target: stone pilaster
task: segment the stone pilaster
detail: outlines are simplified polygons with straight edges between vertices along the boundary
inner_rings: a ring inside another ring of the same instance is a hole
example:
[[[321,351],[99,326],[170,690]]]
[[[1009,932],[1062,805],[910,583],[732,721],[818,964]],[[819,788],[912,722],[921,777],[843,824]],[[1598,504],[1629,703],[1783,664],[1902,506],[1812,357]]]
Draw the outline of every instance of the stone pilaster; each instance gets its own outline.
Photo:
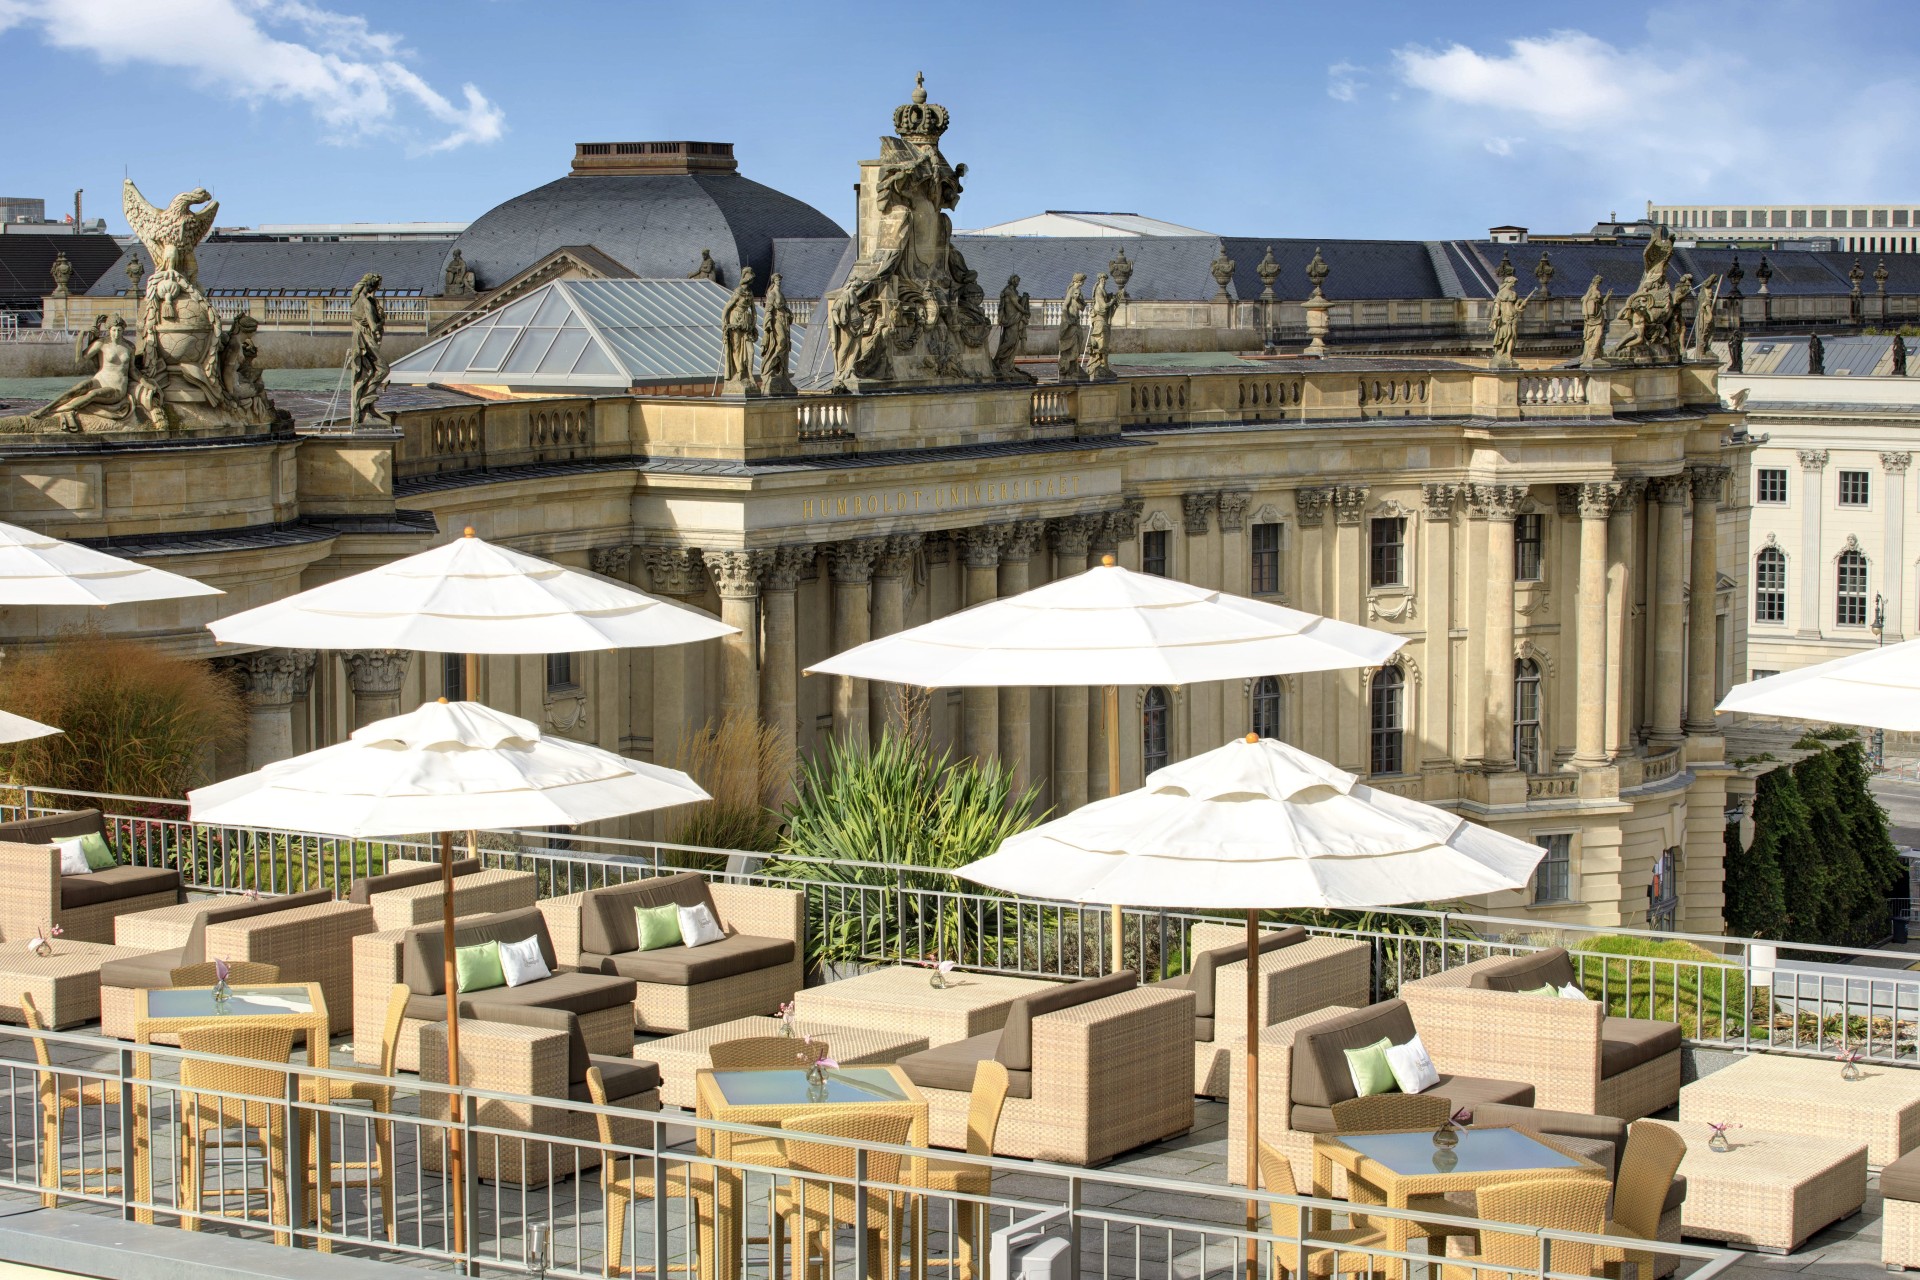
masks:
[[[1791,592],[1799,599],[1798,635],[1804,638],[1818,638],[1821,633],[1821,602],[1823,594],[1823,565],[1827,558],[1823,543],[1822,527],[1824,507],[1823,474],[1830,457],[1828,450],[1798,450],[1798,460],[1802,470],[1801,518],[1802,540],[1797,569],[1797,581],[1790,583]]]
[[[408,651],[395,649],[345,650],[341,654],[353,700],[353,726],[356,730],[376,721],[400,714],[399,698],[411,656]]]
[[[871,639],[871,583],[874,566],[885,542],[883,538],[861,538],[832,543],[825,550],[832,583],[833,605],[833,653],[843,653]],[[871,742],[869,682],[849,676],[834,676],[834,732],[844,744],[857,745]]]
[[[907,602],[907,581],[916,556],[925,544],[922,534],[899,534],[883,538],[875,559],[870,590],[870,628],[872,638],[877,639],[897,633],[904,628]],[[877,743],[889,726],[901,732],[906,729],[904,691],[902,686],[889,682],[869,682],[868,692],[870,740]]]
[[[1638,477],[1622,477],[1609,508],[1606,594],[1607,630],[1605,698],[1607,712],[1606,753],[1611,760],[1633,753],[1636,720],[1633,708],[1638,705],[1633,674],[1638,659],[1630,637],[1633,624],[1633,566],[1635,558],[1635,511],[1646,482]]]
[[[1013,792],[1018,795],[1032,783],[1031,753],[1032,731],[1031,717],[1032,691],[1028,686],[1004,686],[998,690],[998,752],[1013,773]],[[1045,531],[1045,521],[1023,520],[1009,524],[999,555],[997,588],[1001,599],[1023,594],[1030,586],[1030,560]]]
[[[679,645],[649,648],[645,657],[650,667],[648,696],[639,711],[644,711],[653,761],[664,763],[677,759],[703,708],[705,646]],[[634,548],[647,577],[648,589],[655,595],[691,603],[704,595],[707,579],[701,552],[696,548],[644,545]]]
[[[1880,457],[1885,474],[1883,556],[1893,571],[1881,574],[1885,606],[1882,642],[1887,644],[1898,643],[1904,639],[1904,592],[1905,572],[1899,567],[1904,560],[1905,492],[1906,475],[1911,461],[1911,452],[1883,452]]]
[[[1485,514],[1487,591],[1486,597],[1485,720],[1484,767],[1490,772],[1510,771],[1515,767],[1513,746],[1514,638],[1514,528],[1519,509],[1527,496],[1526,486],[1506,484],[1474,485],[1471,499]]]
[[[1718,700],[1718,680],[1716,606],[1718,567],[1718,515],[1724,481],[1731,472],[1727,465],[1693,465],[1688,468],[1693,501],[1688,637],[1686,732],[1699,735],[1718,732],[1714,708]]]
[[[1328,574],[1329,590],[1327,616],[1363,626],[1367,616],[1368,560],[1366,508],[1369,489],[1362,485],[1334,485],[1330,500],[1334,518],[1332,571]],[[1329,756],[1339,767],[1360,772],[1366,768],[1367,731],[1361,714],[1341,714],[1341,709],[1366,706],[1363,673],[1356,669],[1319,673],[1314,679],[1322,687],[1324,723],[1333,728]]]
[[[1245,527],[1245,514],[1251,499],[1251,492],[1244,490],[1223,490],[1217,496],[1218,523],[1221,533],[1241,533]]]
[[[816,550],[810,543],[775,547],[760,580],[760,605],[762,629],[762,653],[760,669],[761,717],[779,733],[784,743],[798,749],[796,591],[800,579],[814,562]]]
[[[294,755],[293,704],[308,689],[317,655],[313,649],[267,649],[242,655],[234,664],[241,677],[242,694],[248,710],[247,770],[252,771]]]
[[[985,525],[954,531],[955,545],[963,560],[965,576],[965,604],[970,607],[996,599],[998,592],[998,572],[1002,548],[1008,540],[1010,529],[1005,525]],[[962,690],[962,751],[976,761],[986,762],[999,752],[999,691],[994,688],[970,687]]]
[[[1058,686],[1052,690],[1053,736],[1052,747],[1051,804],[1055,814],[1063,814],[1084,805],[1088,799],[1088,692],[1084,686]],[[1081,515],[1048,521],[1047,536],[1054,558],[1055,580],[1082,573],[1086,568],[1095,526],[1103,522],[1103,517]]]
[[[1453,568],[1455,513],[1464,485],[1436,482],[1422,485],[1424,528],[1420,544],[1426,561],[1421,579],[1424,604],[1426,654],[1433,655],[1436,671],[1451,667],[1454,572]],[[1433,768],[1448,768],[1452,763],[1454,713],[1449,679],[1434,678],[1419,683],[1425,703],[1418,721],[1424,755],[1414,763]]]
[[[1579,595],[1576,607],[1576,649],[1577,665],[1575,748],[1574,763],[1580,768],[1597,768],[1606,764],[1607,650],[1608,521],[1619,489],[1614,483],[1599,482],[1571,486],[1579,519]]]
[[[1685,642],[1684,585],[1686,570],[1684,515],[1691,480],[1683,473],[1650,478],[1649,493],[1659,506],[1653,589],[1654,631],[1649,678],[1652,687],[1654,708],[1650,740],[1667,748],[1683,738],[1682,705],[1685,688]]]
[[[721,716],[737,717],[757,726],[760,718],[758,666],[758,608],[761,578],[775,558],[771,550],[725,549],[703,551],[703,560],[721,601],[720,621],[739,629],[738,633],[721,638],[722,652]]]

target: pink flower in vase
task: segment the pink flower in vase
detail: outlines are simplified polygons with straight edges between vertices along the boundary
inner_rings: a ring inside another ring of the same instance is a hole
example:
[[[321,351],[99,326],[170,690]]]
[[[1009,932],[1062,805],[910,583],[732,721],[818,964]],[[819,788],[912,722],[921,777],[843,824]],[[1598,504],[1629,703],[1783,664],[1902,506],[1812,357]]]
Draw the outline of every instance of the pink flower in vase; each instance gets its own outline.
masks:
[[[1455,1111],[1449,1118],[1448,1123],[1454,1128],[1463,1130],[1473,1122],[1473,1112],[1469,1109],[1464,1107]]]
[[[1731,1129],[1739,1127],[1736,1123],[1726,1122],[1707,1122],[1707,1126],[1716,1135],[1724,1138],[1725,1134]]]
[[[1836,1054],[1836,1059],[1844,1064],[1856,1064],[1860,1059],[1860,1055],[1857,1051],[1851,1050],[1846,1050]]]
[[[230,976],[230,965],[225,959],[215,959],[214,964],[217,982],[225,984]]]
[[[830,1056],[824,1056],[818,1059],[817,1065],[823,1070],[838,1070],[840,1065],[836,1060]]]
[[[50,935],[56,938],[63,935],[64,931],[63,927],[56,924],[51,926]]]
[[[937,968],[940,973],[944,975],[949,974],[955,970],[956,962],[949,960],[938,962]]]

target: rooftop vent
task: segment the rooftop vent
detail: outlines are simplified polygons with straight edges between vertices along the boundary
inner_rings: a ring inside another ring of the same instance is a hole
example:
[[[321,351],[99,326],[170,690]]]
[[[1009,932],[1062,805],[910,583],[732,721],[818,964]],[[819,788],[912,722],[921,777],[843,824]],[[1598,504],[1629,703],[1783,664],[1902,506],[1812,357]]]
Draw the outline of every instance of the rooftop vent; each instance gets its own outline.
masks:
[[[646,174],[679,175],[698,173],[732,173],[737,171],[732,142],[640,141],[577,143],[571,168],[574,174]]]

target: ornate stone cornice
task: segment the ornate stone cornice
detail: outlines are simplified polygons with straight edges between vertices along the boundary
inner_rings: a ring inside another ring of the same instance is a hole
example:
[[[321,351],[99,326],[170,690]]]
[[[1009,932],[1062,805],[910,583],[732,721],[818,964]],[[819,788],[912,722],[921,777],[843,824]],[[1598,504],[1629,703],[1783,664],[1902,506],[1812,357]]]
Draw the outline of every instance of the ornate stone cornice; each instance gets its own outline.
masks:
[[[1362,521],[1369,487],[1357,485],[1333,486],[1332,501],[1336,522],[1342,525],[1357,525]]]
[[[895,534],[885,538],[875,561],[874,576],[887,578],[902,577],[908,572],[914,556],[920,552],[925,542],[924,534]]]
[[[1668,475],[1648,477],[1648,487],[1650,498],[1664,506],[1684,506],[1692,486],[1690,478],[1685,473],[1674,473]]]
[[[1829,451],[1822,449],[1814,450],[1798,450],[1798,462],[1804,470],[1815,471],[1823,470],[1829,459]]]
[[[996,568],[1000,562],[1001,551],[1009,536],[1009,527],[1005,525],[983,525],[953,531],[956,548],[960,551],[966,569],[975,570]]]
[[[690,597],[702,594],[704,566],[699,551],[692,548],[644,545],[638,548],[653,593],[666,596]]]
[[[774,548],[771,559],[763,573],[761,591],[788,592],[796,591],[799,581],[815,561],[817,550],[814,544],[792,544]]]
[[[760,579],[775,558],[772,550],[722,549],[702,551],[702,558],[718,592],[723,598],[742,599],[757,598],[760,588]]]
[[[404,681],[411,655],[409,651],[396,649],[344,650],[341,655],[345,668],[350,689],[356,697],[396,695]]]
[[[1510,522],[1516,518],[1522,505],[1528,497],[1527,486],[1506,484],[1475,484],[1470,486],[1468,500],[1475,512],[1491,520]]]
[[[1317,527],[1321,525],[1332,499],[1334,491],[1331,486],[1310,486],[1295,489],[1295,500],[1300,524],[1305,527]]]
[[[829,544],[824,548],[830,573],[834,582],[858,585],[870,582],[878,558],[885,546],[885,538],[876,537],[845,540]]]
[[[287,705],[307,691],[317,655],[316,651],[307,649],[268,649],[242,655],[234,660],[233,667],[240,675],[243,695],[249,706],[260,707]]]
[[[1030,560],[1045,531],[1045,521],[1037,519],[1015,521],[1005,526],[1006,536],[1000,551],[1001,562]]]
[[[1904,472],[1909,468],[1911,461],[1911,452],[1886,452],[1880,454],[1880,459],[1885,470],[1890,473],[1899,473]]]
[[[1422,496],[1426,519],[1433,522],[1448,522],[1452,520],[1456,504],[1461,495],[1462,485],[1445,482],[1430,482],[1422,485]]]
[[[1096,526],[1104,522],[1104,517],[1095,515],[1077,515],[1057,518],[1047,522],[1047,535],[1052,551],[1057,555],[1069,558],[1087,556]]]
[[[1190,536],[1201,536],[1209,532],[1212,516],[1218,505],[1218,496],[1215,491],[1184,493],[1181,498],[1185,532]]]
[[[1731,473],[1730,466],[1718,464],[1690,464],[1687,470],[1693,498],[1697,504],[1703,502],[1716,504],[1721,501],[1723,483]]]
[[[1243,490],[1223,490],[1217,496],[1218,525],[1222,532],[1238,532],[1245,528],[1245,513],[1251,498],[1251,492]]]

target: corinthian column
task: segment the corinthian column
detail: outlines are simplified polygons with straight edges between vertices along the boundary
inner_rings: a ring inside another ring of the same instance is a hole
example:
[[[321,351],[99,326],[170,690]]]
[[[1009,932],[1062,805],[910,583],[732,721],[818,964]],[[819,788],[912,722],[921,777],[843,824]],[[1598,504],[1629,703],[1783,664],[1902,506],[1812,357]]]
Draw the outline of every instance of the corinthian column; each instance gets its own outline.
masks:
[[[1485,729],[1484,763],[1489,772],[1509,771],[1515,767],[1513,747],[1515,519],[1528,490],[1520,485],[1474,485],[1472,497],[1486,514],[1486,570],[1488,577],[1486,602]]]
[[[648,652],[652,675],[645,702],[653,761],[663,763],[677,759],[700,710],[701,673],[707,658],[700,645],[657,646]],[[690,604],[705,594],[706,573],[700,551],[691,548],[647,545],[638,547],[651,593]]]
[[[1606,764],[1608,553],[1608,521],[1619,486],[1611,483],[1588,483],[1577,486],[1576,500],[1580,523],[1576,651],[1578,664],[1575,748],[1574,764],[1583,768],[1595,768]]]
[[[721,601],[720,621],[739,629],[739,633],[722,637],[722,679],[721,708],[723,717],[738,717],[755,726],[759,721],[758,637],[757,612],[761,578],[773,561],[774,552],[767,550],[727,549],[703,551],[704,561]]]
[[[293,755],[293,703],[304,690],[317,655],[314,650],[269,649],[243,655],[236,664],[241,675],[243,696],[248,709],[247,770],[253,771]]]
[[[871,589],[871,635],[875,640],[896,633],[904,629],[907,598],[906,583],[914,558],[924,544],[924,535],[916,534],[890,535],[883,540],[874,565]],[[891,682],[869,682],[869,729],[872,741],[877,742],[889,726],[905,730],[903,691],[901,685]]]
[[[989,525],[956,531],[955,541],[965,563],[966,606],[970,607],[997,598],[1000,551],[1008,538],[1008,525]],[[962,750],[976,761],[984,762],[995,756],[999,749],[998,710],[998,690],[991,688],[967,688],[962,690]]]
[[[1652,685],[1654,710],[1650,739],[1667,747],[1683,738],[1682,713],[1685,673],[1683,593],[1685,567],[1683,522],[1690,481],[1681,473],[1649,479],[1649,492],[1659,506],[1654,578],[1654,637],[1649,677]]]
[[[1709,735],[1718,731],[1714,707],[1717,701],[1716,609],[1718,512],[1722,485],[1731,468],[1721,465],[1695,465],[1688,470],[1693,499],[1693,520],[1690,577],[1686,732]]]
[[[1004,686],[998,692],[998,748],[1000,756],[1013,772],[1013,794],[1018,795],[1031,784],[1031,689],[1026,686]],[[1000,596],[1006,598],[1024,593],[1029,588],[1029,561],[1044,530],[1044,521],[1024,520],[1008,525],[1006,538],[1000,550],[997,585]]]
[[[399,694],[405,678],[410,658],[409,651],[393,649],[343,650],[342,657],[353,698],[353,727],[357,729],[373,722],[399,714]]]
[[[795,592],[800,578],[814,559],[816,549],[809,543],[776,548],[761,580],[762,656],[760,675],[761,713],[766,723],[774,727],[786,745],[797,750],[797,661]]]
[[[1633,753],[1637,701],[1632,671],[1636,658],[1630,639],[1633,622],[1634,513],[1645,482],[1636,476],[1620,480],[1609,511],[1607,586],[1606,590],[1607,632],[1605,696],[1607,711],[1606,748],[1610,760]]]
[[[1088,798],[1088,698],[1085,686],[1058,686],[1053,689],[1053,741],[1051,801],[1056,816],[1084,806]],[[1086,570],[1091,534],[1100,517],[1074,516],[1049,521],[1047,532],[1054,559],[1054,580],[1074,575]]]
[[[874,566],[885,540],[878,537],[832,543],[827,549],[828,563],[833,584],[833,650],[838,655],[871,639],[871,583]],[[868,681],[848,676],[834,676],[834,732],[843,744],[863,746],[870,742]]]

